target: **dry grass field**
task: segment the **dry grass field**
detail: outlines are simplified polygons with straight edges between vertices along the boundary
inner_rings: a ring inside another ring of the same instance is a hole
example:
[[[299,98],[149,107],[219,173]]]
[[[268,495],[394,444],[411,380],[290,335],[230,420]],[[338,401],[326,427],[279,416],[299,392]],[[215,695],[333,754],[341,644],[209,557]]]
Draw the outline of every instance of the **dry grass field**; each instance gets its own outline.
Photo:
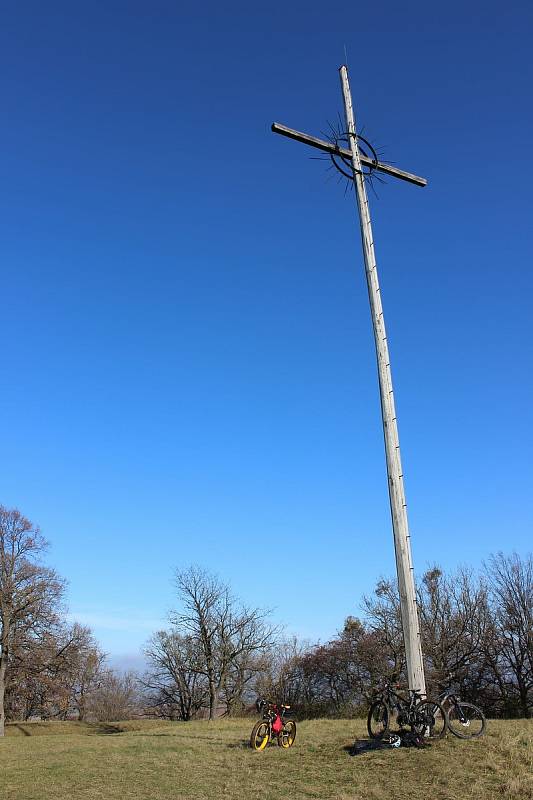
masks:
[[[479,741],[465,742],[450,736],[426,750],[401,748],[366,752],[353,756],[349,752],[355,738],[365,738],[365,722],[357,720],[321,720],[299,723],[296,743],[290,751],[273,746],[258,754],[247,746],[253,719],[182,723],[147,721],[88,725],[76,723],[33,723],[8,725],[8,736],[0,742],[0,799],[5,800],[104,800],[209,800],[217,798],[259,798],[266,800],[315,798],[325,800],[422,800],[443,798],[521,800],[533,799],[533,720],[489,722],[487,734]]]

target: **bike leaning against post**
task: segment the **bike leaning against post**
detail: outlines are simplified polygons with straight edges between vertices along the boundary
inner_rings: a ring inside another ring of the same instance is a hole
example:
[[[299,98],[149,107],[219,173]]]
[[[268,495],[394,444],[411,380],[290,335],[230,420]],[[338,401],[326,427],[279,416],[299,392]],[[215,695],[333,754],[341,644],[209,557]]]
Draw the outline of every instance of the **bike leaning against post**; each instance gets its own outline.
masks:
[[[440,739],[445,735],[447,724],[446,714],[440,702],[422,697],[416,690],[410,691],[408,697],[398,694],[394,689],[405,688],[387,681],[380,688],[372,701],[367,718],[367,727],[370,738],[381,739],[389,733],[394,716],[396,716],[396,722],[400,730],[405,726],[409,726],[414,734],[421,739]]]
[[[486,726],[486,719],[482,710],[477,706],[469,702],[462,701],[458,694],[452,690],[449,684],[453,681],[454,676],[450,674],[445,678],[449,686],[439,695],[438,700],[446,712],[447,726],[451,733],[457,737],[463,739],[470,739],[479,737],[483,734]]]
[[[261,751],[266,748],[270,741],[276,739],[278,746],[286,749],[292,746],[296,737],[296,722],[292,719],[284,719],[290,707],[289,705],[272,703],[262,699],[258,699],[256,703],[257,712],[261,714],[262,719],[255,724],[252,730],[250,740],[250,744],[253,750]]]

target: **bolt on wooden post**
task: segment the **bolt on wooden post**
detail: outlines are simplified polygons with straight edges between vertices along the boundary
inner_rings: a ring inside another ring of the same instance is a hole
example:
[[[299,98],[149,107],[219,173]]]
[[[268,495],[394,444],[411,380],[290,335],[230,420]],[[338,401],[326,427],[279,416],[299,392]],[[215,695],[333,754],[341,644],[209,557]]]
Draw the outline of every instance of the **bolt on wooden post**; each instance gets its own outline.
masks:
[[[403,634],[405,646],[409,689],[426,694],[425,680],[411,551],[401,458],[388,346],[380,290],[366,187],[362,169],[363,165],[420,186],[426,186],[426,179],[370,159],[359,151],[355,119],[348,77],[347,67],[343,66],[339,70],[345,111],[346,131],[349,148],[342,148],[338,144],[321,140],[288,128],[277,123],[272,124],[273,131],[332,154],[348,158],[351,164],[359,217],[362,245],[376,351],[390,501]]]

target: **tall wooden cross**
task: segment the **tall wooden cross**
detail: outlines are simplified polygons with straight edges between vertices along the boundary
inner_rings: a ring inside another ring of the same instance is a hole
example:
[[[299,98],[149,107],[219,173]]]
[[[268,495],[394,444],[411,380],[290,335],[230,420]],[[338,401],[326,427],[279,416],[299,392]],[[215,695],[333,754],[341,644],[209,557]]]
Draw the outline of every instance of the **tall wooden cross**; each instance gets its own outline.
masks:
[[[403,634],[405,646],[409,690],[417,690],[424,696],[426,691],[410,542],[397,422],[387,341],[368,202],[363,171],[364,166],[420,186],[428,184],[425,179],[383,163],[371,157],[359,147],[347,68],[343,66],[339,69],[345,110],[346,128],[344,139],[350,147],[344,148],[337,143],[328,142],[288,128],[277,123],[272,124],[273,131],[319,149],[343,160],[350,168],[356,192],[366,276],[369,295],[376,350],[390,502],[394,540]]]

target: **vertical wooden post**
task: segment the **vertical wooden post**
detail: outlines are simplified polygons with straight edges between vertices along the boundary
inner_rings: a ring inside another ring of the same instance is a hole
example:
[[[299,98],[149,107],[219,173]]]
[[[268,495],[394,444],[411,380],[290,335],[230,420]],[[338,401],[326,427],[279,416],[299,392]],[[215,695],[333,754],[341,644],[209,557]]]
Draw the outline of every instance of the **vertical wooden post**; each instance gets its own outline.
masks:
[[[340,72],[348,136],[349,140],[359,216],[366,275],[375,341],[379,381],[390,503],[393,529],[402,624],[406,655],[409,689],[426,694],[425,681],[410,543],[397,422],[395,408],[389,354],[377,270],[369,209],[364,178],[362,172],[347,67],[342,65]]]

